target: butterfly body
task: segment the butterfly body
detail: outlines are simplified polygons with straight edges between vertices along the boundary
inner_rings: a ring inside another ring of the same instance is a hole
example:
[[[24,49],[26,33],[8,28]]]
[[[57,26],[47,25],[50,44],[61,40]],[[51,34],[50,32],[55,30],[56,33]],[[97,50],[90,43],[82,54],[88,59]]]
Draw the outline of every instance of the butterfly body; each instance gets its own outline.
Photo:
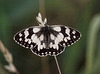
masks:
[[[80,39],[81,34],[76,30],[72,28],[62,25],[54,25],[50,26],[46,24],[46,20],[43,21],[45,22],[41,22],[41,15],[40,17],[39,14],[37,19],[40,23],[40,26],[36,26],[30,27],[26,29],[22,30],[19,32],[15,34],[14,39],[17,43],[26,48],[32,49],[30,50],[35,54],[39,56],[48,56],[46,55],[54,56],[58,55],[64,51],[65,47],[72,45],[74,43]]]
[[[50,42],[50,30],[51,30],[49,26],[47,25],[41,29],[41,31],[44,37],[44,40],[43,40],[46,46],[46,50],[47,49],[50,47],[48,46]]]

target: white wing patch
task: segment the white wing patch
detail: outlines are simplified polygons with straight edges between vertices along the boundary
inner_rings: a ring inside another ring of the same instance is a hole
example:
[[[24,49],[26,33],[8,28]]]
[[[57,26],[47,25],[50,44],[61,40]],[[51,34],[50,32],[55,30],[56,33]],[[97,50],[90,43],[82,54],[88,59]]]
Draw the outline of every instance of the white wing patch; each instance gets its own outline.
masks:
[[[59,32],[61,31],[61,28],[57,26],[52,29]]]
[[[43,33],[40,37],[40,40],[43,41],[44,40],[44,36]]]
[[[50,34],[51,41],[52,40],[56,39],[54,38],[56,37],[52,34]]]
[[[27,28],[24,32],[25,36],[25,39],[29,34],[30,33],[26,30],[28,30]],[[20,32],[19,37],[21,34]]]
[[[40,30],[40,28],[34,28],[33,31],[35,33],[39,32]]]
[[[70,36],[70,30],[67,26],[66,29],[65,33]]]
[[[66,37],[65,36],[64,40],[66,43],[68,41]]]
[[[76,32],[75,33],[74,29],[72,33],[75,34]]]
[[[19,33],[19,37],[23,36],[21,35],[23,34]]]

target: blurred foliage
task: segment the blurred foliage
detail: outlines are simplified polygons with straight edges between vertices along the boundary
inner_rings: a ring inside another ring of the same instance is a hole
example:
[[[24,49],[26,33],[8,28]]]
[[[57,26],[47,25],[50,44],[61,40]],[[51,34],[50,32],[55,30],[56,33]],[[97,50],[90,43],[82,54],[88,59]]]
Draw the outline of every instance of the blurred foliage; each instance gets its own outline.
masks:
[[[57,57],[61,68],[62,74],[100,74],[100,14],[100,0],[45,0],[45,10],[46,16],[48,19],[48,24],[62,24],[75,28],[81,32],[82,33],[82,37],[81,38],[78,42],[71,46],[66,48],[66,49],[62,54]],[[28,49],[26,49],[16,44],[13,39],[13,35],[17,32],[23,29],[31,26],[38,25],[35,18],[37,15],[39,11],[39,0],[0,0],[0,39],[9,50],[12,54],[14,59],[14,63],[16,67],[21,74],[43,74],[42,71],[43,66],[47,69],[49,69],[50,74],[58,74],[58,71],[55,62],[54,57],[52,57],[48,56],[48,58],[48,62],[45,64],[45,59],[44,62],[45,66],[41,61],[41,57],[39,57],[35,55]],[[9,74],[9,72],[8,71],[4,69],[3,65],[7,64],[4,59],[2,54],[0,50],[0,74]],[[47,57],[44,57],[43,59],[47,58]],[[46,70],[44,71],[46,72],[48,70]],[[45,65],[49,65],[50,66],[47,66]]]

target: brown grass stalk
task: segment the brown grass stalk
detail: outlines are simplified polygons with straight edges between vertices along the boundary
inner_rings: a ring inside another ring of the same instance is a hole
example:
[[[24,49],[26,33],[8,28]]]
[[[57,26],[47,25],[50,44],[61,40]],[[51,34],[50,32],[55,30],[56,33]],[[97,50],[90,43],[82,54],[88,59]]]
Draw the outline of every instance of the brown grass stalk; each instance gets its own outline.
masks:
[[[8,69],[8,71],[13,73],[20,74],[13,63],[13,59],[12,55],[4,45],[0,40],[0,49],[3,54],[5,59],[9,64],[4,66],[7,71]]]

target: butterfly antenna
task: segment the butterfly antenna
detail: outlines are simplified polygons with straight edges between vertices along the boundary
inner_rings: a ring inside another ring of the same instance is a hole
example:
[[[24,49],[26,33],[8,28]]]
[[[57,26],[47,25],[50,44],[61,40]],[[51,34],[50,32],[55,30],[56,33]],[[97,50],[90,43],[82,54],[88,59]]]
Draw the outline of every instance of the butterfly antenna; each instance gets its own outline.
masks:
[[[57,66],[59,73],[60,74],[61,74],[61,71],[59,66],[58,61],[56,56],[54,56]]]

